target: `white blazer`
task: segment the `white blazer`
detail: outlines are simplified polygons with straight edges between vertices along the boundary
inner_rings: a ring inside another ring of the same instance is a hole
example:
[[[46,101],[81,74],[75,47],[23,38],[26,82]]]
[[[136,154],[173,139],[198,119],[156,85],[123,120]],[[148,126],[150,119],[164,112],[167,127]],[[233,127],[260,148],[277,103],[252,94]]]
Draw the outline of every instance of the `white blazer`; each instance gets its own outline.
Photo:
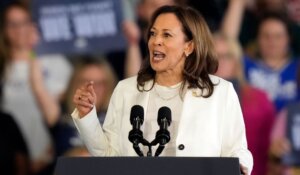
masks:
[[[210,75],[212,82],[216,84],[213,94],[209,98],[197,97],[201,94],[201,89],[188,89],[184,97],[183,106],[176,141],[178,148],[176,151],[176,156],[200,157],[238,157],[242,165],[248,168],[249,172],[251,172],[253,164],[252,156],[247,147],[244,122],[238,98],[231,83],[224,80],[218,77]],[[141,105],[146,110],[152,106],[148,106],[149,92],[141,92],[137,90],[137,76],[120,81],[114,91],[111,98],[103,128],[100,125],[97,117],[95,108],[83,118],[79,119],[79,115],[77,109],[71,114],[78,130],[88,149],[93,156],[137,156],[132,146],[132,144],[128,139],[128,134],[132,127],[129,120],[131,107],[134,105]],[[145,83],[145,90],[152,86],[152,81]],[[145,111],[145,118],[147,117]]]

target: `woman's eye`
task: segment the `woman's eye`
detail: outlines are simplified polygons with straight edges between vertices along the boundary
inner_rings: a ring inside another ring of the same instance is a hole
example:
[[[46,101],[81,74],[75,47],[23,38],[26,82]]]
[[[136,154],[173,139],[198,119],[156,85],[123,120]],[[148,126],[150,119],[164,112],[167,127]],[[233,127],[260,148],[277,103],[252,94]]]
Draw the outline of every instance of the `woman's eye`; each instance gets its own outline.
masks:
[[[155,36],[155,32],[151,31],[150,30],[150,34],[149,32],[150,36]]]
[[[164,33],[164,35],[163,33],[164,37],[170,37],[172,36],[168,33]]]

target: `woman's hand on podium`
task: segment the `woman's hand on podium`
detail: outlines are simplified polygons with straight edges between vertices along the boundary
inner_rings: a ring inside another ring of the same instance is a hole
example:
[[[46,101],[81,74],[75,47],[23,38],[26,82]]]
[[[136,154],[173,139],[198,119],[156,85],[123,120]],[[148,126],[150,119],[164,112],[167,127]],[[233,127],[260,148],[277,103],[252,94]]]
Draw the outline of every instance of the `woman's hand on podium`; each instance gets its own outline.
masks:
[[[73,98],[73,101],[79,113],[79,117],[81,118],[87,115],[93,108],[96,102],[96,94],[93,87],[94,82],[92,81],[86,83],[76,90],[75,94]]]

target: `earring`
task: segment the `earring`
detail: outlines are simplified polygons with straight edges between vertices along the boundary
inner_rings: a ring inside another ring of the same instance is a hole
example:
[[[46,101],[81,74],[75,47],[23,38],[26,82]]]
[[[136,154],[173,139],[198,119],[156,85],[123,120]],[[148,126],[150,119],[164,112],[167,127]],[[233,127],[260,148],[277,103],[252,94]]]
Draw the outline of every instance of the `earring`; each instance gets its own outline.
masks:
[[[185,56],[188,57],[190,55],[187,53],[185,53]]]

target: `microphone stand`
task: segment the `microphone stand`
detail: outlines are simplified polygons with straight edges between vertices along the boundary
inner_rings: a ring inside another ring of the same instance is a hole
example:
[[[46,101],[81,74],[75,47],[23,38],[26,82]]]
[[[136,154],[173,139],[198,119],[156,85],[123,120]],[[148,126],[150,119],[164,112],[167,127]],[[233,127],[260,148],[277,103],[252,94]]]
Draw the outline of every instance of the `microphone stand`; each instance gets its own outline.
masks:
[[[147,140],[143,138],[142,142],[141,142],[144,146],[148,146],[147,158],[148,157],[152,157],[152,149],[151,145]]]
[[[156,137],[151,143],[149,147],[152,148],[152,146],[154,146],[158,144],[159,144],[159,145],[156,151],[154,156],[157,157],[161,154],[165,147],[165,144],[162,144],[158,139],[158,137]]]
[[[141,150],[139,146],[139,143],[143,143],[145,139],[143,137],[143,133],[140,129],[136,129],[139,128],[140,128],[141,122],[140,118],[134,118],[132,122],[136,124],[133,126],[138,126],[136,127],[138,128],[133,128],[129,133],[129,138],[128,136],[129,140],[133,143],[133,148],[138,155],[138,156],[142,157],[144,156],[142,151]]]
[[[165,118],[163,119],[162,120],[162,124],[160,125],[160,129],[157,131],[155,141],[154,139],[151,143],[152,146],[159,144],[159,146],[156,151],[154,156],[157,157],[161,154],[165,147],[165,143],[166,145],[170,140],[170,134],[168,130],[163,128],[167,128],[168,126],[168,122],[166,118]]]
[[[143,137],[143,133],[140,129],[141,124],[143,123],[143,118],[141,121],[141,119],[137,117],[132,119],[131,124],[133,125],[133,129],[129,132],[129,139],[133,144],[133,148],[139,157],[144,157],[144,155],[139,146],[140,143],[144,146],[148,147],[147,157],[152,157],[152,146],[159,144],[158,148],[156,151],[154,156],[157,157],[161,154],[164,149],[166,144],[170,141],[170,133],[167,129],[171,122],[171,120],[169,120],[165,117],[158,120],[158,124],[160,125],[160,129],[156,132],[156,136],[154,140],[150,143]],[[160,107],[159,114],[160,114],[162,110],[166,111],[166,107],[162,107],[161,109]]]
[[[159,144],[159,146],[155,153],[155,157],[157,157],[161,154],[165,147],[165,145]]]
[[[138,142],[134,142],[133,144],[133,148],[138,155],[139,157],[143,157],[144,156],[138,144],[140,144]]]
[[[159,145],[154,155],[156,157],[157,157],[161,154],[165,147],[165,145],[168,141],[165,139],[164,138],[162,139],[156,136],[156,138],[150,143],[145,139],[143,138],[140,142],[136,140],[136,141],[133,142],[133,147],[135,151],[140,157],[144,157],[144,155],[139,146],[139,142],[140,143],[144,146],[147,146],[148,148],[147,157],[153,157],[152,152],[152,146],[159,144]],[[160,129],[158,132],[159,133]]]

